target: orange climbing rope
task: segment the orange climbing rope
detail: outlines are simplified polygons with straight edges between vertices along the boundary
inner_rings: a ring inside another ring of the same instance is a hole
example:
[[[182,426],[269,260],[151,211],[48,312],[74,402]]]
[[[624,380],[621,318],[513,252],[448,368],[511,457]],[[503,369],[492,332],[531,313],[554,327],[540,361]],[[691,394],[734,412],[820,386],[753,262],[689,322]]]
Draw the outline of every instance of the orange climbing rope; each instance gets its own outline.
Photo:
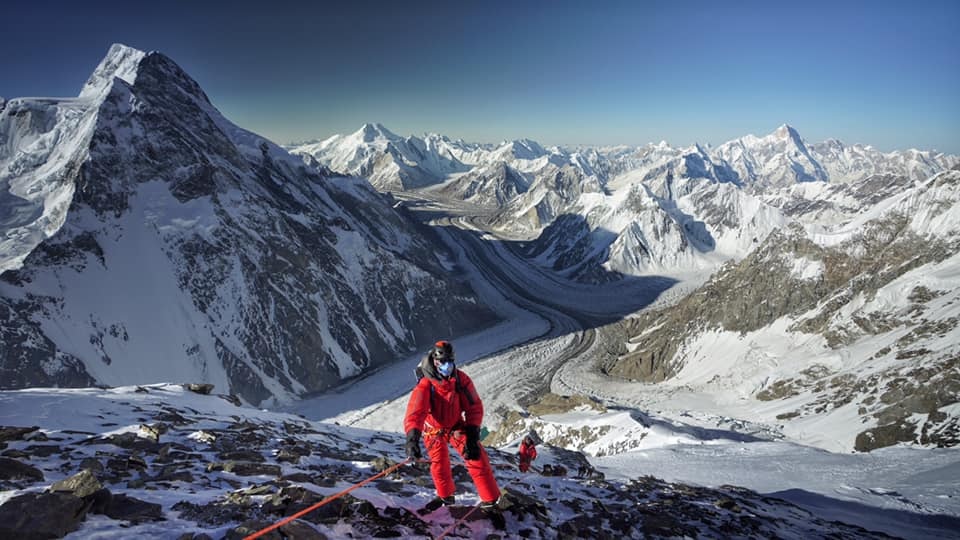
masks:
[[[479,508],[481,503],[477,503],[473,508],[460,518],[450,525],[439,534],[436,538],[436,540],[440,540],[444,538],[448,534],[452,531],[460,524],[464,522],[469,516]]]
[[[410,463],[413,459],[408,459],[387,469],[340,492],[330,496],[311,506],[303,510],[283,519],[268,527],[254,533],[244,538],[244,540],[253,540],[315,510],[328,503],[370,482],[386,475],[404,465]]]

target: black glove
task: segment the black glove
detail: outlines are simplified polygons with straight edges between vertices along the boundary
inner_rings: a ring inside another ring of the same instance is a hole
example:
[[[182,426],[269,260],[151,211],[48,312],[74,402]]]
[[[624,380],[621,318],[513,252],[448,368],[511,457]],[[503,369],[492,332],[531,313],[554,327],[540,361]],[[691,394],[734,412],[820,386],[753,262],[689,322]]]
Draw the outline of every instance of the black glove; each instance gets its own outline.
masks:
[[[405,448],[407,457],[413,459],[421,459],[422,455],[420,447],[420,443],[421,431],[416,429],[412,429],[406,433],[407,440]]]
[[[468,426],[464,429],[466,437],[466,443],[464,451],[464,458],[467,460],[476,460],[480,459],[479,427],[475,426]]]

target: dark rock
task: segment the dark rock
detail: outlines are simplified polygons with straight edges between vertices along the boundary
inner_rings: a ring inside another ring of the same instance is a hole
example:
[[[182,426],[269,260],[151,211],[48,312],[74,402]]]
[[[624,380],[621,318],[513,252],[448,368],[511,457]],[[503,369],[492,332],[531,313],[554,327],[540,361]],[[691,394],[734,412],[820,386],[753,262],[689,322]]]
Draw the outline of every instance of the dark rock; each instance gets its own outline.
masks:
[[[24,449],[31,457],[48,457],[63,450],[59,445],[32,445]]]
[[[281,515],[289,515],[312,505],[324,499],[322,495],[300,486],[293,486],[283,488],[276,494],[266,499],[260,508],[269,513]]]
[[[305,521],[299,520],[295,520],[276,529],[283,534],[290,540],[327,540],[327,536],[314,529],[312,525]]]
[[[862,452],[868,452],[875,449],[893,445],[899,442],[911,442],[915,440],[917,436],[916,431],[916,426],[903,422],[896,422],[898,423],[889,424],[866,430],[858,434],[855,440],[855,450]]]
[[[214,388],[213,384],[206,383],[202,384],[192,383],[182,385],[187,390],[196,393],[204,395],[209,395]]]
[[[187,468],[192,468],[193,464],[189,462],[177,462],[163,467],[158,475],[156,475],[151,481],[172,481],[193,482],[194,478],[191,472],[187,470],[181,470]]]
[[[223,501],[213,501],[204,505],[200,505],[186,501],[180,501],[172,506],[172,510],[179,512],[180,519],[192,521],[204,526],[220,526],[225,524],[242,522],[248,518],[249,507]]]
[[[28,433],[23,436],[23,440],[38,442],[48,441],[50,439],[46,434],[41,431],[33,431]]]
[[[123,494],[114,494],[106,507],[104,514],[113,519],[127,521],[135,524],[150,521],[161,521],[166,519],[163,516],[162,508],[160,504],[146,502]]]
[[[207,467],[207,472],[216,471],[222,471],[232,473],[241,476],[253,476],[258,475],[279,476],[281,472],[281,468],[277,465],[260,463],[228,461],[221,463],[210,463]]]
[[[125,433],[115,434],[105,438],[101,437],[97,437],[83,441],[81,444],[85,445],[106,444],[110,444],[125,449],[153,453],[158,452],[161,446],[153,440],[149,440],[141,437],[135,432],[123,432]]]
[[[302,472],[298,472],[283,476],[282,479],[290,482],[307,483],[314,483],[314,476]]]
[[[122,458],[109,458],[106,463],[106,467],[110,476],[119,477],[129,476],[130,474],[128,470],[129,466],[127,460]]]
[[[239,397],[233,394],[225,395],[227,394],[218,394],[218,398],[219,397],[237,406],[242,406],[242,402]]]
[[[334,499],[306,515],[302,518],[313,523],[332,524],[344,518],[349,518],[356,515],[377,516],[377,509],[367,501],[362,501],[349,495],[345,495],[339,498]],[[298,486],[282,488],[280,492],[266,500],[260,508],[265,512],[279,516],[291,515],[310,507],[324,499],[323,495]]]
[[[233,423],[228,426],[228,430],[233,431],[258,431],[263,429],[267,426],[246,420],[241,421],[237,421]],[[233,418],[239,418],[236,416],[230,416]]]
[[[0,457],[0,480],[29,480],[42,481],[44,478],[43,473],[38,469],[32,466],[11,458],[5,457]]]
[[[102,514],[104,513],[112,498],[112,493],[106,488],[102,488],[84,498],[91,504],[89,511],[90,513],[97,514]]]
[[[87,514],[90,503],[69,493],[40,493],[32,492],[13,497],[0,507],[0,537],[21,540],[34,540],[60,538],[73,531],[77,530]]]
[[[261,453],[251,450],[236,450],[232,451],[228,451],[222,452],[218,455],[219,459],[227,461],[265,462],[265,459]]]
[[[740,512],[741,509],[734,500],[727,498],[723,498],[715,502],[715,505],[719,508],[730,511],[735,512]]]
[[[160,435],[167,433],[170,426],[162,422],[158,422],[153,424],[141,424],[139,427],[139,434],[144,437],[155,442],[160,443]]]
[[[143,470],[147,469],[148,465],[146,461],[141,457],[137,455],[131,455],[127,457],[128,467],[139,470]]]
[[[249,496],[261,495],[273,492],[277,487],[271,483],[265,483],[260,485],[252,486],[244,490],[243,489],[243,493]]]
[[[162,474],[153,479],[154,481],[173,482],[184,482],[189,483],[196,480],[190,471],[177,471],[177,472]]]
[[[282,463],[291,463],[296,464],[300,462],[301,456],[300,454],[293,452],[288,449],[284,448],[279,451],[276,456],[276,461]]]
[[[179,425],[186,425],[194,423],[193,421],[183,416],[180,412],[173,410],[166,410],[154,416],[154,419],[161,422],[167,422]]]
[[[228,531],[223,540],[241,540],[265,528],[269,527],[272,523],[260,520],[249,520]],[[266,540],[284,540],[284,538],[276,529],[258,538]]]
[[[39,430],[39,426],[25,427],[0,426],[0,442],[4,442],[14,440],[23,440],[27,434],[35,432]]]
[[[381,479],[377,481],[375,485],[379,491],[386,493],[396,493],[403,492],[406,484],[402,481],[398,481]]]
[[[65,492],[81,498],[87,497],[103,487],[95,475],[90,471],[85,469],[73,476],[57,482],[50,486],[49,491],[54,492]]]
[[[92,457],[88,457],[81,460],[78,467],[82,470],[89,470],[95,474],[102,473],[104,469],[103,465],[100,460]]]

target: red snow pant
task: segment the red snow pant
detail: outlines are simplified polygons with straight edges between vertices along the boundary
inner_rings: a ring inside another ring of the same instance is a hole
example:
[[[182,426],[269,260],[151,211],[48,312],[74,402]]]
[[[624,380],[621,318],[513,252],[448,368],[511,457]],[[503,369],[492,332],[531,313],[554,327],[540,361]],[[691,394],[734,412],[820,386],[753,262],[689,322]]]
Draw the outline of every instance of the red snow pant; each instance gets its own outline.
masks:
[[[429,431],[424,433],[424,444],[427,450],[431,463],[431,473],[438,497],[448,497],[455,493],[456,488],[453,478],[448,443],[463,457],[466,444],[466,436],[464,432],[459,430],[450,431],[444,430],[435,433]],[[480,460],[464,460],[468,471],[476,487],[481,501],[488,502],[497,500],[501,494],[494,476],[484,445],[480,445]]]

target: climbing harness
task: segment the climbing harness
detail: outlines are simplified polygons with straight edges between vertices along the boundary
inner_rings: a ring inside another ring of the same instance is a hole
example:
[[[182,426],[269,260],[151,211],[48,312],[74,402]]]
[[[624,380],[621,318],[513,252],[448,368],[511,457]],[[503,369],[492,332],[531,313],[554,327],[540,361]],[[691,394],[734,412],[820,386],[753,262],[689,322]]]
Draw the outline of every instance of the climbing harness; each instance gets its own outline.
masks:
[[[340,492],[330,496],[311,506],[286,518],[285,518],[270,526],[254,533],[244,538],[244,540],[253,540],[315,510],[336,499],[372,481],[382,477],[403,466],[413,461],[411,457],[404,461],[390,467],[381,472],[346,489]]]

